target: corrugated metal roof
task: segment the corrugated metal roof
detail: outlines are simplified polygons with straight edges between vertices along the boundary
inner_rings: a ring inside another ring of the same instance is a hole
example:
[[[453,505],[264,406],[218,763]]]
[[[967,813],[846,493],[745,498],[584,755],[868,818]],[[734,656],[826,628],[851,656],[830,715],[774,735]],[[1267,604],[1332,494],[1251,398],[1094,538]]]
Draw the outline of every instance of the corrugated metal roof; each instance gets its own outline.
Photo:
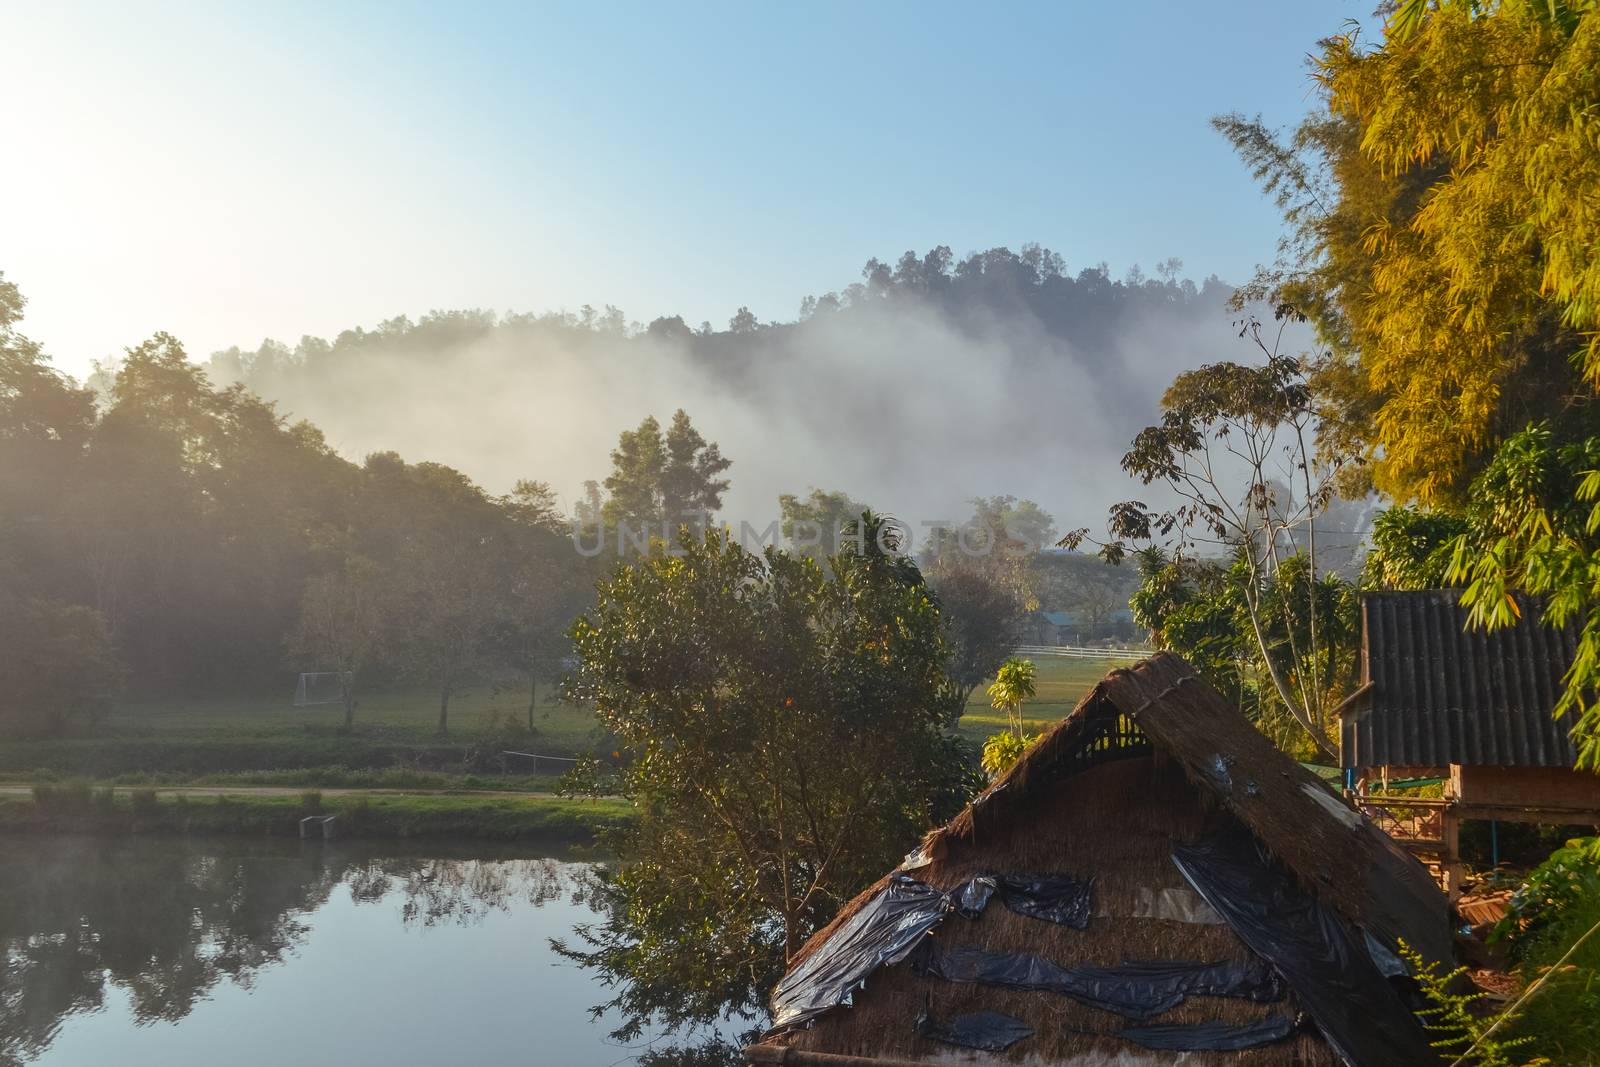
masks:
[[[1576,651],[1576,626],[1556,631],[1540,623],[1538,604],[1520,600],[1523,619],[1515,626],[1490,633],[1466,628],[1467,610],[1459,605],[1459,590],[1369,593],[1363,597],[1363,683],[1371,684],[1343,722],[1342,764],[1347,767],[1401,766],[1440,767],[1450,765],[1573,767],[1577,753],[1568,735],[1570,724],[1555,721],[1551,714],[1562,690],[1562,678]]]

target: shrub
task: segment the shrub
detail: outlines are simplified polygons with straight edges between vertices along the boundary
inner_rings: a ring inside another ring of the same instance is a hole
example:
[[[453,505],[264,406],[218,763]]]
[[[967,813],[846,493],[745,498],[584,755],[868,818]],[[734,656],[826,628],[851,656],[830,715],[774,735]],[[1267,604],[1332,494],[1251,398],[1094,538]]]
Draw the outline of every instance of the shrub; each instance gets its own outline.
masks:
[[[1533,871],[1514,897],[1507,915],[1494,934],[1508,941],[1525,983],[1545,982],[1527,1001],[1506,1029],[1529,1038],[1528,1048],[1562,1064],[1600,1064],[1600,931],[1600,837],[1571,840]]]
[[[135,814],[148,816],[155,813],[159,803],[156,791],[152,788],[134,788],[130,794],[130,807]]]
[[[1419,1011],[1428,1030],[1434,1034],[1433,1047],[1439,1049],[1444,1059],[1473,1067],[1534,1067],[1550,1062],[1542,1058],[1524,1060],[1515,1052],[1530,1044],[1532,1039],[1526,1036],[1512,1037],[1495,1030],[1500,1017],[1482,1012],[1475,1006],[1488,995],[1482,992],[1466,994],[1454,992],[1467,968],[1461,968],[1442,974],[1438,962],[1426,961],[1402,941],[1399,952],[1415,976],[1430,1006]]]
[[[984,743],[981,759],[981,767],[991,780],[996,779],[1012,767],[1040,738],[1041,734],[1020,735],[1008,730],[990,736]]]
[[[89,782],[82,779],[72,779],[56,783],[39,783],[33,786],[32,793],[37,804],[61,810],[88,810],[94,799],[94,792]]]
[[[561,775],[556,784],[556,791],[559,796],[570,799],[596,799],[616,791],[618,785],[613,775],[604,774],[599,760],[591,752],[579,757],[568,770]]]
[[[318,790],[307,790],[301,794],[301,805],[307,812],[320,812],[322,808],[322,793]]]

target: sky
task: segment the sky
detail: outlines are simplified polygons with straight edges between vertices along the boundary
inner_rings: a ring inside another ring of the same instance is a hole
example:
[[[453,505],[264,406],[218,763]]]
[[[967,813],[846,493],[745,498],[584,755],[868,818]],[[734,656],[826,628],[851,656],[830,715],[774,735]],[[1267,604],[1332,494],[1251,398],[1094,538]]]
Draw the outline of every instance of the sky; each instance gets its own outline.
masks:
[[[1305,58],[1318,40],[1370,15],[1374,1],[1307,3],[803,4],[33,4],[0,0],[0,100],[6,101],[0,169],[0,269],[30,300],[23,328],[71,375],[161,329],[177,335],[197,359],[223,347],[319,335],[439,308],[545,311],[614,304],[638,322],[672,314],[722,325],[743,304],[764,321],[794,319],[801,297],[850,284],[866,259],[947,244],[957,253],[1036,240],[1063,253],[1072,271],[1104,260],[1116,274],[1178,256],[1188,276],[1241,280],[1272,254],[1280,223],[1207,118],[1234,109],[1289,124],[1311,101]]]

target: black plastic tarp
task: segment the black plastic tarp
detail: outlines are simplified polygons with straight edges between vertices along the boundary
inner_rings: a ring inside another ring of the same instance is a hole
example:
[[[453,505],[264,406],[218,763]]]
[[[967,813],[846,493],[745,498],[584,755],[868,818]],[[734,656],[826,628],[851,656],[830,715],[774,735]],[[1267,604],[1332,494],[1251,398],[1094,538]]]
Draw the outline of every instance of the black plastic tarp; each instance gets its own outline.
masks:
[[[1174,848],[1174,861],[1187,879],[1248,946],[1280,972],[1330,1044],[1349,1067],[1425,1067],[1442,1062],[1418,1019],[1409,1011],[1370,958],[1359,933],[1303,889],[1285,869],[1270,858],[1247,831],[1238,829],[1205,841]]]
[[[895,874],[884,888],[838,928],[825,943],[782,978],[774,992],[772,1002],[775,1029],[799,1025],[836,1006],[849,1004],[854,993],[877,968],[902,961],[945,916],[954,911],[971,918],[981,912],[994,888],[993,880],[975,879],[949,895],[904,874]]]
[[[980,983],[1063,994],[1090,1006],[1138,1020],[1150,1019],[1182,1003],[1188,996],[1203,995],[1240,997],[1261,1001],[1280,1000],[1284,991],[1271,970],[1258,961],[1199,963],[1158,961],[1125,963],[1113,966],[1089,965],[1065,966],[1029,953],[993,953],[970,947],[945,947],[929,942],[912,958],[912,966],[923,974],[953,982]]]
[[[936,1021],[927,1011],[920,1014],[916,1021],[916,1030],[921,1035],[945,1044],[988,1051],[1001,1051],[1032,1035],[1035,1031],[1019,1018],[995,1011],[983,1011],[955,1015],[943,1022]]]
[[[1191,1051],[1227,1051],[1249,1049],[1283,1040],[1294,1032],[1294,1020],[1287,1016],[1276,1014],[1251,1023],[1236,1024],[1214,1021],[1191,1024],[1149,1024],[1121,1029],[1118,1036],[1152,1050]]]
[[[1026,916],[1079,929],[1087,929],[1093,909],[1093,882],[1062,875],[1013,874],[992,876],[997,885],[1002,901],[1007,909]]]

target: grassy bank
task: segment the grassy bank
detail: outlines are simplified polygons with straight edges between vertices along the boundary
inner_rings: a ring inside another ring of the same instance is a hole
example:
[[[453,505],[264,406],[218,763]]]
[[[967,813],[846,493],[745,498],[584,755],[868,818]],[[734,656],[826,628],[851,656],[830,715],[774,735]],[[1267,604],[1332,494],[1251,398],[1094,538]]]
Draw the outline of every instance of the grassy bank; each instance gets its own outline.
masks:
[[[340,836],[368,838],[448,837],[458,839],[591,843],[599,831],[624,824],[632,817],[630,805],[620,800],[568,800],[559,798],[428,795],[395,796],[235,795],[201,798],[163,797],[148,789],[121,791],[76,784],[40,787],[34,796],[0,797],[0,832],[236,834],[298,836],[299,820],[309,815],[337,815]]]
[[[450,737],[437,738],[437,696],[420,690],[363,694],[353,729],[346,732],[340,706],[293,707],[288,697],[186,698],[127,702],[118,706],[90,735],[48,738],[6,738],[0,745],[0,782],[23,784],[79,779],[123,787],[198,785],[318,788],[549,791],[564,765],[506,753],[527,753],[569,758],[590,752],[608,754],[615,745],[589,710],[556,702],[554,688],[540,692],[529,730],[526,692],[472,691],[452,700]],[[1024,707],[1027,728],[1034,733],[1063,717],[1114,664],[1104,661],[1042,657],[1037,658],[1037,696]],[[1005,726],[1005,715],[992,709],[982,687],[973,692],[959,730],[975,746]]]

